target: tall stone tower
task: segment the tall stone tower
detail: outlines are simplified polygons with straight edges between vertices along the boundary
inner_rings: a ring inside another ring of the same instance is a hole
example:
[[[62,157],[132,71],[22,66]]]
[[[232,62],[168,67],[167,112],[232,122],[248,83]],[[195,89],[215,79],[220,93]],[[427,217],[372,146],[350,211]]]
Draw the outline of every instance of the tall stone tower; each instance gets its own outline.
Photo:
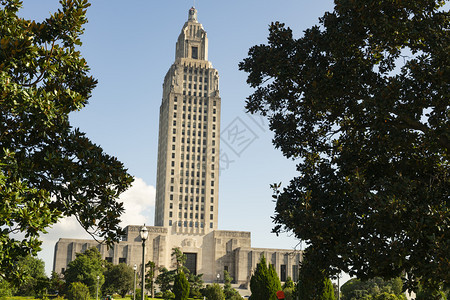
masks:
[[[160,108],[156,196],[155,226],[165,226],[172,234],[186,234],[203,235],[217,229],[218,213],[220,118],[221,101],[218,88],[219,82],[218,71],[214,69],[208,59],[208,41],[206,32],[197,20],[197,10],[193,7],[189,10],[188,19],[181,31],[176,44],[175,61],[170,68],[164,78],[162,102]]]

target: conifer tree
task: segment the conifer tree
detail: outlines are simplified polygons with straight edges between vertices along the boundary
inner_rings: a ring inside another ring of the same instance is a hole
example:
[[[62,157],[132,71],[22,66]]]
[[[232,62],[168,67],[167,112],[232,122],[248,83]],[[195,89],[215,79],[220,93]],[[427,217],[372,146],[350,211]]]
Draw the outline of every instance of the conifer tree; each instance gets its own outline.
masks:
[[[187,300],[189,295],[189,283],[186,278],[185,273],[181,271],[176,275],[174,283],[174,288],[175,300]]]
[[[272,272],[267,266],[266,260],[264,256],[262,256],[260,261],[257,265],[256,270],[250,281],[250,288],[252,294],[250,298],[252,300],[276,300],[276,288],[277,284],[273,282],[273,277],[271,274]]]

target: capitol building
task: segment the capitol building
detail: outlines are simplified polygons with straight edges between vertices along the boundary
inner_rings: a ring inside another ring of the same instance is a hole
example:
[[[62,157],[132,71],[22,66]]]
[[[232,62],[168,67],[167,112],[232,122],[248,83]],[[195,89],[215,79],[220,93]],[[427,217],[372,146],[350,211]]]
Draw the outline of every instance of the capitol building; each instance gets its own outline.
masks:
[[[197,11],[193,6],[188,13],[188,19],[185,23],[177,40],[175,50],[175,59],[164,78],[159,123],[155,218],[154,226],[146,226],[149,234],[145,242],[145,262],[152,261],[158,266],[173,269],[172,248],[177,247],[187,256],[186,266],[192,274],[203,274],[204,282],[214,282],[226,269],[237,284],[247,285],[254,270],[262,255],[266,257],[267,262],[274,266],[282,283],[288,276],[297,281],[301,251],[281,249],[251,248],[251,232],[218,230],[220,122],[221,100],[219,89],[219,74],[208,59],[208,42],[207,33],[197,19]],[[104,259],[115,264],[121,263],[142,266],[142,241],[140,235],[141,225],[130,225],[125,228],[125,234],[119,243],[110,248],[93,240],[60,238],[55,247],[53,271],[62,274],[70,262],[75,259],[75,255],[92,247],[97,247]]]

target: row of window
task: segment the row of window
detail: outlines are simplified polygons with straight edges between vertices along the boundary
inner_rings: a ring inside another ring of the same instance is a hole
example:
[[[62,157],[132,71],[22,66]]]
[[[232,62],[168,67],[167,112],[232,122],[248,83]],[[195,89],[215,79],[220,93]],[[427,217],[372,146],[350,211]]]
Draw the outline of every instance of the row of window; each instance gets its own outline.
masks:
[[[189,170],[186,170],[185,173],[185,176],[188,176],[195,177],[193,176],[200,177],[200,173],[199,171],[195,172],[196,171],[191,171],[191,173],[189,173]],[[175,170],[173,169],[171,169],[171,175],[175,175]],[[181,170],[180,171],[180,175],[182,176],[184,175],[183,172],[185,171]],[[202,178],[205,178],[205,172],[202,172]],[[211,170],[214,170],[214,165],[215,164],[211,165]]]
[[[200,184],[200,180],[197,178],[194,182],[194,180],[192,177],[189,183],[189,178],[186,178],[184,181],[182,177],[178,183],[181,185],[184,183],[184,184],[189,185],[195,185],[199,186]],[[172,176],[171,180],[171,184],[174,184],[175,182],[174,178]],[[202,180],[201,183],[202,186],[205,186],[205,180]],[[211,184],[211,186],[214,186],[214,182],[212,179]],[[214,177],[213,175],[212,177]]]
[[[185,221],[178,221],[172,222],[172,220],[169,220],[169,226],[171,226],[174,224],[178,226],[179,227],[194,227],[199,228],[197,227],[204,228],[205,225],[204,222]],[[210,223],[210,228],[213,228],[213,223]]]
[[[191,123],[189,120],[188,122],[182,121],[182,128],[188,127],[186,128],[191,128]],[[192,128],[194,128],[195,130],[197,123],[195,122],[192,123]],[[201,123],[200,121],[198,124],[198,129],[200,129],[202,128]],[[176,126],[177,124],[176,120],[173,120],[173,126]],[[207,128],[206,122],[203,126],[203,129],[206,130]],[[187,127],[186,125],[187,122]]]
[[[194,213],[189,213],[189,218],[192,219],[194,218]],[[188,217],[188,213],[186,212],[184,212],[184,218],[187,219]],[[199,219],[199,213],[195,213],[195,219]],[[204,215],[202,212],[200,215],[200,219],[202,220],[204,219]],[[179,212],[178,217],[181,218],[182,218],[183,214],[182,212]],[[169,217],[172,218],[173,216],[173,214],[171,210],[169,213]],[[213,220],[213,214],[210,214],[210,219]]]
[[[197,90],[197,86],[198,86],[199,93],[200,93],[202,89],[205,91],[207,91],[207,84],[203,85],[203,88],[201,84],[197,85],[197,84],[193,84],[189,83],[190,84],[183,83],[183,88],[186,89],[186,88],[191,89]]]
[[[186,115],[186,113],[183,113],[182,115],[182,119],[185,120],[191,120],[191,116],[192,118],[192,120],[196,121],[198,118],[198,121],[200,121],[202,120],[202,116],[197,114],[193,114],[189,113]],[[207,122],[208,118],[208,116],[204,115],[203,117],[203,121],[206,122]],[[173,118],[176,119],[177,117],[177,112],[174,112],[173,114]],[[215,116],[213,116],[213,122],[217,122],[215,121],[217,120]],[[213,129],[214,131],[215,129],[215,124],[212,125]]]
[[[207,83],[208,81],[208,77],[196,76],[195,74],[194,76],[185,74],[184,75],[183,77],[184,81],[189,81],[200,82],[200,83],[202,82]]]
[[[192,98],[191,97],[187,98],[188,97],[183,97],[183,103],[186,104],[186,103],[191,104],[197,104],[197,99],[196,97]],[[208,105],[208,99],[204,99],[203,102],[201,98],[199,99],[198,100],[198,104],[200,105],[204,104],[205,106]],[[174,97],[174,102],[177,103],[178,101],[178,97]],[[217,103],[216,100],[213,100],[213,106],[216,106]]]
[[[185,195],[184,197],[184,201],[186,201],[186,202],[190,200],[190,202],[192,202],[194,201],[194,197],[192,196],[188,197],[188,195]],[[179,201],[183,201],[183,195],[179,195]],[[201,198],[201,202],[203,203],[205,202],[205,198],[203,195]],[[174,198],[173,194],[170,194],[170,199],[171,201],[175,199]],[[199,196],[195,196],[196,202],[197,204],[199,201]],[[211,204],[214,203],[214,197],[211,197]],[[174,208],[173,207],[173,203],[170,203],[170,209]]]
[[[192,112],[197,112],[197,107],[200,114],[202,112],[201,108],[203,107],[199,106],[200,107],[188,105],[187,107],[187,111],[189,112],[194,111]],[[207,114],[208,111],[206,106],[205,108],[204,106],[203,113]],[[176,110],[178,109],[178,105],[176,104],[174,104],[174,110]],[[214,108],[212,113],[215,114],[216,114],[217,110]],[[185,111],[186,111],[186,107],[184,104],[182,110]]]
[[[184,73],[194,74],[198,74],[203,75],[201,74],[208,75],[208,73],[209,73],[207,69],[204,70],[200,68],[201,69],[196,68],[192,68],[184,67]]]

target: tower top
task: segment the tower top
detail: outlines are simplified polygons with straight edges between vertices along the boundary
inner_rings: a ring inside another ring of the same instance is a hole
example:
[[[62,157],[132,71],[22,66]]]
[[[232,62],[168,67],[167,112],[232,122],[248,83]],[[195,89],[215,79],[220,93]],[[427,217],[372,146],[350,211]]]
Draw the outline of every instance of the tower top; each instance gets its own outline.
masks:
[[[196,11],[195,7],[191,7],[189,10],[188,15],[188,21],[192,21],[197,22],[197,9]]]

